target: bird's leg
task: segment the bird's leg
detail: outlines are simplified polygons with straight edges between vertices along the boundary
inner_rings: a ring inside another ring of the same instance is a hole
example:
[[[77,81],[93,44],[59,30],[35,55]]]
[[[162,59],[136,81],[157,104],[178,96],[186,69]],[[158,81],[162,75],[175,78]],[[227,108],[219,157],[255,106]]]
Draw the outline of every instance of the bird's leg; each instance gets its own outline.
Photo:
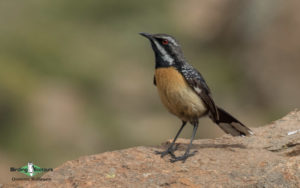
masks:
[[[192,145],[192,143],[194,139],[198,126],[198,121],[195,121],[193,125],[194,126],[192,136],[189,144],[187,148],[185,153],[181,156],[177,157],[174,156],[173,159],[169,160],[172,162],[180,161],[185,162],[185,160],[189,157],[194,155],[197,151],[195,151],[191,153],[190,154],[190,149]]]
[[[187,122],[183,121],[182,120],[182,124],[181,127],[177,133],[175,137],[170,145],[166,150],[162,152],[158,151],[154,152],[157,154],[158,154],[162,155],[160,156],[163,157],[168,154],[169,154],[173,157],[175,157],[174,152],[175,151],[177,150],[177,144],[174,148],[174,145],[178,137],[183,129]]]

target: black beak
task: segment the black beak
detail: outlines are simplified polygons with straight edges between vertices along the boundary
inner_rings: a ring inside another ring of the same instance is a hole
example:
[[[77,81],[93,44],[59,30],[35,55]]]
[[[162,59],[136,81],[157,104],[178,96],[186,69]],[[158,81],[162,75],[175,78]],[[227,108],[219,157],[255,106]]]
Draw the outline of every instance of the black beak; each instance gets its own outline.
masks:
[[[139,34],[149,39],[150,41],[152,39],[152,35],[148,33],[142,32],[140,33]]]

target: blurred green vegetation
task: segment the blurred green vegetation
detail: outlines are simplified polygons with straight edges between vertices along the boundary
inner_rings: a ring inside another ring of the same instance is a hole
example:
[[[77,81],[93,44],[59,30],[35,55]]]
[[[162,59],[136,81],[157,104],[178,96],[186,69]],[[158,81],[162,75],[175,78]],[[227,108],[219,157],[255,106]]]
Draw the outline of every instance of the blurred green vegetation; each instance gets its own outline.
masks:
[[[230,38],[226,40],[222,37],[211,40],[198,39],[198,34],[190,34],[182,23],[174,16],[175,4],[167,1],[102,1],[58,0],[48,1],[26,0],[5,0],[0,2],[0,159],[2,159],[1,174],[8,174],[7,166],[25,165],[29,160],[42,167],[54,167],[67,160],[75,159],[80,156],[137,145],[156,145],[169,138],[173,137],[180,125],[180,121],[167,113],[160,103],[156,90],[152,83],[154,64],[154,58],[148,41],[139,36],[139,32],[156,33],[160,32],[172,34],[181,42],[186,56],[190,63],[199,69],[205,77],[213,92],[215,100],[251,127],[259,126],[283,113],[280,109],[258,102],[260,98],[250,80],[245,75],[245,71],[239,60],[240,39]],[[210,138],[224,134],[207,119],[201,122],[198,138]],[[183,136],[189,137],[191,129],[184,130]],[[249,87],[253,87],[253,92],[249,91]]]
[[[153,65],[147,65],[146,57],[150,60],[153,55],[139,49],[148,46],[137,34],[142,30],[153,31],[169,27],[165,3],[158,1],[149,2],[131,1],[122,2],[118,1],[81,1],[77,0],[67,1],[17,1],[1,1],[0,6],[0,98],[0,153],[12,159],[4,163],[22,165],[27,161],[34,161],[42,164],[55,166],[64,161],[83,155],[139,144],[126,133],[119,130],[123,123],[118,118],[122,104],[110,105],[111,93],[114,92],[113,97],[122,102],[127,103],[117,88],[128,75],[119,75],[124,67],[130,75],[130,67],[136,67],[135,71],[149,69],[149,75]],[[76,112],[72,112],[72,109],[62,109],[66,106],[81,108]],[[50,126],[60,121],[66,121],[53,128],[46,127]],[[72,128],[72,123],[80,120],[76,128]],[[80,140],[89,138],[89,132],[94,133],[88,141]],[[63,130],[67,131],[59,136],[56,135]],[[55,100],[58,105],[50,107]],[[144,87],[151,87],[151,82]],[[68,101],[69,95],[74,99]],[[64,123],[70,125],[64,128]],[[126,104],[126,108],[130,107],[130,104]],[[46,122],[46,126],[40,124]],[[146,100],[141,98],[140,102]],[[64,118],[65,114],[69,118]],[[48,115],[52,117],[47,119]]]

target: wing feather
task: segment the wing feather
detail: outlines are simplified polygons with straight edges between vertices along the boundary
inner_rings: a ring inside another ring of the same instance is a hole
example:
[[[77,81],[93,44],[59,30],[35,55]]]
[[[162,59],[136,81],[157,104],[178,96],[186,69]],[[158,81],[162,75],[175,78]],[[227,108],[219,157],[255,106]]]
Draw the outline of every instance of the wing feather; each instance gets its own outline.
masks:
[[[218,121],[219,117],[217,108],[211,96],[210,90],[202,76],[197,70],[190,65],[189,64],[185,64],[187,65],[182,66],[180,71],[189,85],[195,92],[203,101],[207,107],[210,113],[212,119],[216,122]]]

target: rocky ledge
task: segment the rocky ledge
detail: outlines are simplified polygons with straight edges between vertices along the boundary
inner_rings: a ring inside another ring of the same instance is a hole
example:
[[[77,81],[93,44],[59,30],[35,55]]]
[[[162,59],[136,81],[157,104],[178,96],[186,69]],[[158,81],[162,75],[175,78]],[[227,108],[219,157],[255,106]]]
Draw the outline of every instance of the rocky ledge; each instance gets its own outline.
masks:
[[[23,181],[13,182],[2,186],[5,187],[117,187],[229,187],[300,187],[300,111],[293,111],[283,118],[263,127],[253,129],[255,135],[248,137],[232,137],[228,135],[215,139],[207,139],[195,140],[192,150],[198,150],[195,156],[189,158],[185,163],[179,162],[173,163],[169,162],[170,156],[162,158],[153,152],[165,149],[169,143],[169,141],[158,147],[143,146],[109,152],[88,156],[84,156],[72,161],[68,161],[56,168],[51,172],[44,174],[42,178],[51,178],[51,181]],[[176,154],[179,155],[183,153],[189,141],[185,139],[179,139],[177,143],[180,143]]]

